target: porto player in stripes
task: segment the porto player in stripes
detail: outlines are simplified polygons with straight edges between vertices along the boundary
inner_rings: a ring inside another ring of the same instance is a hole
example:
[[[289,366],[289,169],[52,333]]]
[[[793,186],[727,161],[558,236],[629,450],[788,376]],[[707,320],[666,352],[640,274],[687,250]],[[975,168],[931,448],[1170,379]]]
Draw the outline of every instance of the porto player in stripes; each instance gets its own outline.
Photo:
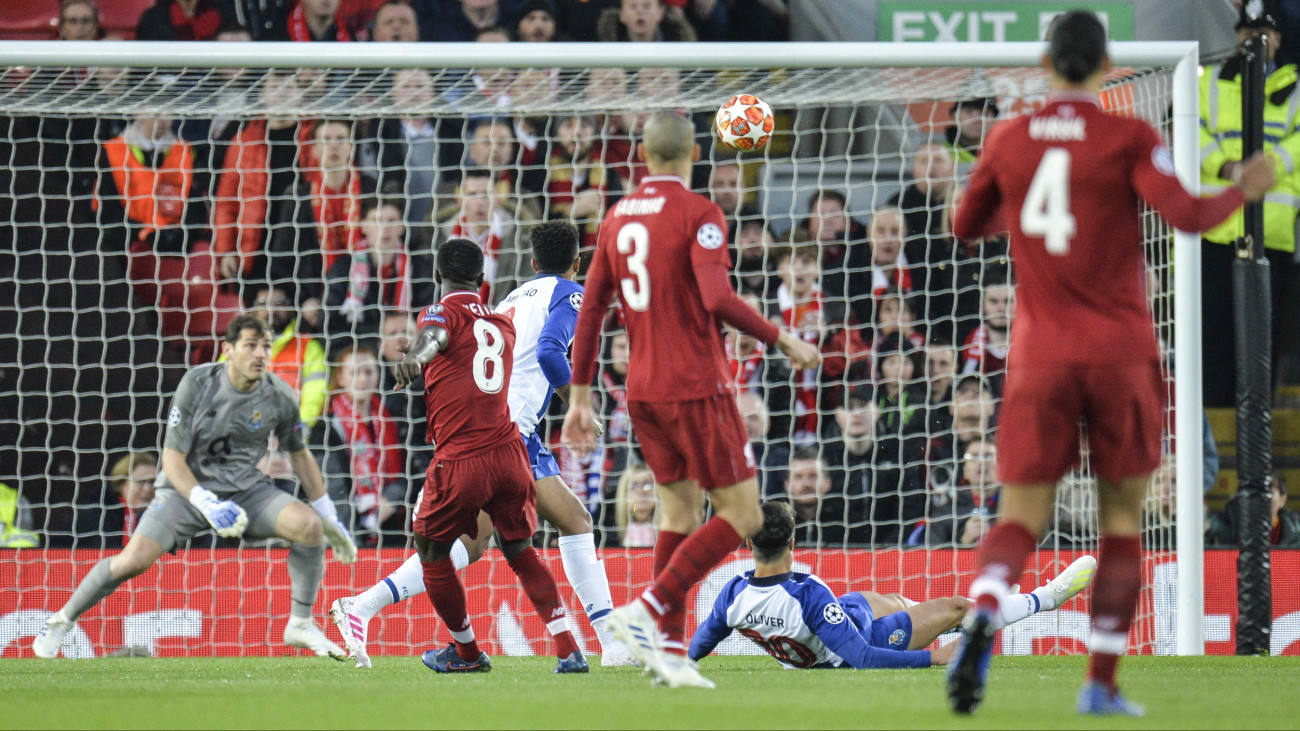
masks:
[[[418,319],[420,330],[401,363],[394,368],[399,389],[422,377],[431,440],[436,446],[435,458],[428,468],[423,496],[414,516],[415,547],[422,561],[425,589],[434,607],[451,632],[454,641],[444,649],[424,652],[423,664],[440,673],[491,670],[490,658],[478,648],[467,613],[465,593],[449,554],[460,536],[478,537],[480,510],[490,516],[503,554],[555,642],[558,661],[554,673],[586,673],[589,666],[567,628],[565,612],[553,576],[530,543],[537,521],[535,485],[523,441],[510,415],[507,386],[511,377],[515,328],[509,316],[495,313],[480,300],[479,292],[483,282],[483,252],[474,241],[454,237],[438,248],[435,278],[445,292],[440,302],[424,309]]]
[[[798,367],[811,368],[819,362],[816,348],[771,325],[730,289],[726,222],[720,207],[690,190],[686,182],[699,152],[691,123],[679,114],[659,113],[647,122],[638,152],[650,171],[639,187],[616,205],[602,223],[574,339],[570,407],[563,426],[563,441],[581,456],[594,446],[595,424],[590,388],[594,375],[600,325],[616,292],[621,300],[631,349],[627,387],[629,413],[645,459],[655,476],[662,520],[654,554],[655,582],[639,599],[610,613],[607,625],[657,680],[672,687],[714,687],[685,655],[685,599],[691,587],[761,525],[755,464],[734,400],[720,327],[724,322],[781,349]],[[708,493],[716,515],[701,527],[704,492]]]
[[[954,235],[968,241],[1008,229],[1017,279],[1018,314],[1012,327],[998,446],[999,471],[1005,482],[999,503],[1000,518],[978,547],[977,576],[969,591],[976,603],[964,622],[964,643],[948,670],[949,704],[960,713],[971,713],[982,698],[994,635],[1000,624],[998,610],[1048,525],[1052,513],[1055,483],[1080,460],[1079,423],[1084,423],[1098,485],[1100,540],[1092,606],[1089,670],[1077,704],[1079,713],[1142,715],[1142,707],[1125,699],[1115,687],[1116,666],[1123,654],[1142,585],[1140,533],[1142,505],[1152,473],[1160,462],[1163,392],[1157,342],[1145,294],[1141,202],[1146,201],[1179,230],[1200,231],[1218,224],[1246,201],[1258,201],[1275,182],[1274,160],[1257,155],[1240,166],[1235,186],[1217,197],[1199,199],[1187,193],[1174,175],[1172,160],[1157,131],[1140,119],[1109,114],[1100,108],[1097,95],[1110,68],[1103,25],[1092,12],[1079,10],[1058,16],[1048,34],[1049,45],[1043,63],[1050,76],[1051,91],[1041,111],[999,124],[990,134],[954,221]]]

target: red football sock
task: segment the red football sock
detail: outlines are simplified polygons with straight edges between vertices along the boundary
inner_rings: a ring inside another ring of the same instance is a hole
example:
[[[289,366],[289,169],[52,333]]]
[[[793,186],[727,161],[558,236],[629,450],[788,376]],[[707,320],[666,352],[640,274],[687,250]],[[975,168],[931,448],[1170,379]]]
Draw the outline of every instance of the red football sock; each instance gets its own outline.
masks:
[[[422,563],[424,582],[427,594],[437,613],[451,631],[458,656],[467,661],[475,660],[482,654],[476,643],[467,614],[464,588],[455,572],[453,561],[449,557],[435,561]]]
[[[684,607],[674,606],[661,617],[659,623],[661,629],[667,636],[665,650],[674,654],[686,655],[685,636],[686,611]],[[657,579],[662,572],[666,568],[677,549],[689,536],[686,534],[668,531],[660,531],[657,536],[653,556],[653,579]]]
[[[510,567],[519,578],[522,588],[555,641],[557,657],[564,658],[579,650],[567,627],[565,610],[556,587],[554,576],[542,561],[534,548],[530,546],[508,562]]]
[[[1014,521],[999,520],[981,541],[977,549],[976,576],[980,578],[987,577],[1001,581],[1009,586],[1018,583],[1029,555],[1035,549],[1037,541],[1026,527]],[[998,597],[988,592],[974,597],[977,606],[983,609],[998,610]]]
[[[1097,570],[1093,585],[1091,620],[1090,660],[1087,677],[1091,681],[1101,683],[1113,689],[1119,658],[1127,652],[1127,640],[1142,588],[1142,558],[1140,538],[1136,536],[1114,536],[1102,535],[1099,541]]]
[[[652,586],[643,593],[642,598],[652,614],[659,618],[663,630],[662,620],[674,609],[684,609],[685,600],[690,589],[706,576],[709,571],[740,545],[742,538],[728,522],[716,515],[682,542]]]

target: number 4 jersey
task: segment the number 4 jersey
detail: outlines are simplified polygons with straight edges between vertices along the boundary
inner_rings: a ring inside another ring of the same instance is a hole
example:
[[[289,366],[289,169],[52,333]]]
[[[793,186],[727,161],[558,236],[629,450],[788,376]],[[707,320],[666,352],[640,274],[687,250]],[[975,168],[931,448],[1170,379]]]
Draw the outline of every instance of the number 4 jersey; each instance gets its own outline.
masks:
[[[1157,131],[1141,119],[1110,114],[1100,108],[1096,95],[1079,92],[1052,92],[1040,111],[1003,122],[991,129],[953,223],[954,234],[965,241],[1008,230],[1016,275],[1016,308],[1008,365],[1058,366],[1065,363],[1108,364],[1158,359],[1158,349],[1146,295],[1147,279],[1143,247],[1142,201],[1151,205],[1172,225],[1186,231],[1204,231],[1225,219],[1244,201],[1236,188],[1212,198],[1200,199],[1186,192],[1174,174],[1173,162]]]
[[[418,327],[440,327],[449,334],[448,346],[424,367],[424,393],[430,441],[436,445],[436,459],[441,460],[461,459],[496,447],[511,440],[519,441],[519,431],[511,420],[507,394],[513,362],[514,325],[507,315],[495,313],[483,304],[476,292],[460,291],[448,294],[438,303],[424,309],[418,319]]]

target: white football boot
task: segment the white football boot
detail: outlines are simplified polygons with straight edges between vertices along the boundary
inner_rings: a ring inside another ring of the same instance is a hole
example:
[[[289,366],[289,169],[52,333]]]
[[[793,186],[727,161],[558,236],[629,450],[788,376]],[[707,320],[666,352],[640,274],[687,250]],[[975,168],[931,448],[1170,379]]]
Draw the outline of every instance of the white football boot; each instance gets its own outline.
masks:
[[[34,639],[32,645],[34,654],[39,658],[52,659],[58,657],[61,647],[66,636],[76,625],[75,621],[67,619],[61,610],[49,617]]]
[[[355,600],[352,596],[334,600],[329,610],[329,615],[341,634],[349,657],[355,660],[357,668],[371,668],[372,664],[366,648],[368,617],[363,617],[354,611]]]
[[[1052,580],[1044,584],[1055,605],[1051,607],[1043,607],[1043,610],[1053,610],[1058,608],[1085,589],[1091,582],[1095,574],[1097,566],[1097,560],[1092,555],[1083,555],[1078,558]]]
[[[655,685],[662,685],[672,688],[694,688],[715,689],[716,685],[700,673],[696,662],[687,657],[673,654],[667,654],[662,669],[662,673],[655,678]]]
[[[638,598],[627,605],[612,610],[606,618],[606,625],[617,640],[623,644],[638,665],[643,666],[645,673],[667,681],[663,671],[666,654],[662,647],[662,642],[656,621],[642,601]]]
[[[284,630],[283,639],[286,645],[306,649],[321,657],[327,656],[339,661],[347,659],[347,652],[327,638],[322,631],[308,618],[295,618],[291,617]]]

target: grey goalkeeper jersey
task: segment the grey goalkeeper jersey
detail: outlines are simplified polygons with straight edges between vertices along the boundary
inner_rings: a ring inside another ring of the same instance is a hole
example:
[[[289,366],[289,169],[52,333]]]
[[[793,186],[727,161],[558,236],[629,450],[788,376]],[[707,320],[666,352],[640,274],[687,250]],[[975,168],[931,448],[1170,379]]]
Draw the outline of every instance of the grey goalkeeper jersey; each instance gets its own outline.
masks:
[[[164,445],[187,455],[187,463],[200,484],[215,492],[240,491],[267,484],[269,480],[256,466],[268,450],[268,437],[277,434],[280,451],[295,452],[304,449],[298,399],[290,387],[277,376],[268,372],[260,383],[249,392],[241,392],[232,385],[226,371],[226,363],[212,363],[192,368],[182,379],[174,396],[169,414]]]

